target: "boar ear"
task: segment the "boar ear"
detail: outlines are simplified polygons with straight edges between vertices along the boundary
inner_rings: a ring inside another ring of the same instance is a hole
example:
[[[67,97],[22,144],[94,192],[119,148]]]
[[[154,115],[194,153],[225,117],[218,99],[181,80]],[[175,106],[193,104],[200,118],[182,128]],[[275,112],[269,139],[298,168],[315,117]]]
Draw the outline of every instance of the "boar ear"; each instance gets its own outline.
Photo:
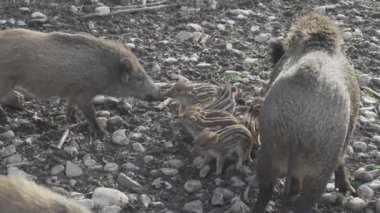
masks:
[[[119,70],[121,75],[121,78],[123,82],[127,82],[129,77],[129,76],[133,70],[133,66],[131,61],[129,60],[131,59],[126,58],[122,58],[120,61],[120,66]]]
[[[270,44],[271,52],[271,56],[272,64],[274,65],[278,64],[277,63],[285,53],[285,46],[283,40],[283,38],[274,38],[276,39],[271,39],[269,43]]]
[[[193,122],[197,121],[197,118],[194,116],[190,116],[190,118]]]
[[[216,143],[218,141],[219,137],[219,135],[213,132],[210,132],[210,139],[212,143]]]

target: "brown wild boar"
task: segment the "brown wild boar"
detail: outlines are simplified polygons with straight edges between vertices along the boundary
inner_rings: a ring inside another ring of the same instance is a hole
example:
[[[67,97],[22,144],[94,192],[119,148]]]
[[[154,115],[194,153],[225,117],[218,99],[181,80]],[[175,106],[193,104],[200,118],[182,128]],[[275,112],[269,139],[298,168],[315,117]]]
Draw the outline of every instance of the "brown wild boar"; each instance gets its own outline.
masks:
[[[306,213],[311,212],[313,207],[322,194],[331,175],[335,171],[341,175],[342,186],[347,186],[347,178],[344,170],[343,155],[354,129],[358,114],[359,102],[359,89],[353,68],[345,56],[341,48],[342,40],[338,28],[328,17],[312,13],[301,18],[292,28],[289,34],[284,40],[273,47],[273,58],[276,64],[271,75],[269,90],[265,98],[259,117],[261,148],[259,154],[257,168],[257,175],[259,183],[259,194],[254,213],[263,213],[272,195],[275,182],[280,175],[286,173],[286,191],[289,196],[299,195],[295,203],[295,213]]]
[[[19,176],[0,176],[0,211],[6,213],[76,213],[89,213],[92,212],[75,201],[65,197],[46,188],[24,178]]]
[[[96,120],[95,111],[92,100],[96,95],[101,94],[113,96],[132,96],[146,100],[157,100],[162,98],[161,92],[148,75],[134,54],[123,46],[111,41],[101,39],[85,34],[71,34],[59,32],[45,33],[23,29],[0,30],[0,98],[17,86],[22,88],[40,97],[60,96],[68,99],[69,106],[75,105],[79,108],[95,131],[96,136],[108,135],[107,131],[100,126]]]

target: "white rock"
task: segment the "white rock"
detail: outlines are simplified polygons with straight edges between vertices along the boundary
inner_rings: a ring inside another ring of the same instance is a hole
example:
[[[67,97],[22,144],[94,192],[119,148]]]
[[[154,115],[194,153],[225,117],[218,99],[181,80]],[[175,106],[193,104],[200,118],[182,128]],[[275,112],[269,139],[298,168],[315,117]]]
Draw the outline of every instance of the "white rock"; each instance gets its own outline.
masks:
[[[16,153],[16,146],[12,144],[11,144],[7,146],[2,148],[0,151],[0,156],[2,157],[6,157],[12,155]]]
[[[119,173],[117,180],[119,184],[120,185],[125,187],[130,190],[137,191],[141,189],[142,187],[143,186],[136,181],[126,175],[122,173]]]
[[[350,40],[352,37],[352,33],[350,32],[345,32],[342,34],[342,38],[345,40]]]
[[[230,202],[234,202],[233,203],[230,209],[229,209],[231,213],[249,213],[251,212],[249,207],[242,201],[241,200],[240,198],[236,197]]]
[[[174,168],[178,168],[177,169],[182,167],[183,165],[184,167],[184,164],[181,160],[177,159],[172,159],[170,160],[169,160],[167,164],[172,167]]]
[[[45,19],[46,21],[47,17],[45,14],[44,14],[40,12],[34,12],[31,14],[31,18],[36,19]]]
[[[15,132],[14,134],[13,130],[9,130],[0,134],[0,137],[7,140],[11,140],[15,138]]]
[[[258,59],[256,58],[246,58],[245,60],[244,58],[243,64],[243,68],[246,70],[250,70],[250,69],[252,66],[253,65],[257,63]]]
[[[80,204],[82,206],[83,206],[88,209],[91,210],[94,208],[94,204],[92,200],[90,199],[80,199],[75,201]]]
[[[321,196],[321,200],[327,204],[331,204],[330,205],[338,203],[337,202],[339,197],[336,193],[332,192],[333,193],[325,193]]]
[[[365,201],[360,198],[356,197],[356,198],[351,199],[345,204],[345,208],[354,212],[359,212],[363,211],[363,208],[364,210],[366,203],[365,205]]]
[[[132,148],[136,151],[141,153],[146,151],[142,144],[137,142],[132,144]]]
[[[167,176],[174,176],[178,174],[178,169],[168,168],[162,168],[160,169],[163,174]]]
[[[83,170],[77,165],[71,162],[72,161],[67,161],[66,166],[66,170],[65,172],[66,176],[71,178],[72,177],[78,177],[82,175],[83,174]]]
[[[144,194],[143,193],[140,197],[140,200],[146,210],[148,208],[150,203],[152,202],[150,197],[148,195]]]
[[[95,11],[95,13],[101,14],[105,15],[110,13],[111,12],[109,7],[107,6],[99,6],[101,7],[96,7],[94,11]]]
[[[247,10],[237,9],[233,9],[228,11],[231,12],[229,13],[236,15],[242,15],[247,16],[252,15],[255,13],[251,10]]]
[[[198,180],[191,180],[187,181],[184,185],[184,189],[186,190],[186,192],[190,193],[197,192],[202,189],[202,185],[200,181]]]
[[[211,205],[216,206],[223,205],[224,203],[224,199],[222,191],[222,189],[218,187],[219,188],[216,188],[213,192],[213,194],[211,200]]]
[[[342,14],[339,14],[335,17],[340,20],[345,20],[346,18],[346,16]]]
[[[118,164],[111,162],[107,163],[104,165],[104,166],[103,170],[107,172],[115,172],[119,170],[119,168]]]
[[[0,25],[3,25],[7,23],[7,20],[0,20]]]
[[[231,178],[232,186],[237,187],[241,187],[246,185],[244,182],[237,177],[233,177]]]
[[[357,141],[353,143],[352,146],[356,152],[366,152],[367,150],[367,144],[363,142],[359,141]]]
[[[148,164],[149,163],[153,161],[154,159],[155,158],[151,155],[147,155],[145,156],[144,157],[144,163]]]
[[[129,140],[125,134],[126,129],[119,129],[115,131],[112,135],[112,141],[117,144],[122,145],[127,145],[129,144]]]
[[[192,213],[203,213],[203,205],[201,200],[195,200],[190,202],[189,202],[185,204],[182,210],[185,212]]]
[[[205,178],[209,173],[211,168],[209,165],[206,165],[202,167],[199,173],[199,174],[201,178]]]
[[[169,64],[173,64],[177,62],[178,60],[172,57],[168,57],[170,58],[165,58],[164,61],[165,62]]]
[[[20,176],[25,178],[29,180],[33,180],[37,178],[36,177],[32,175],[27,173],[20,169],[16,167],[9,167],[7,170],[7,175],[10,176]]]
[[[221,24],[217,24],[216,27],[219,31],[225,31],[226,29],[225,25]]]
[[[97,187],[99,188],[96,188],[92,195],[92,199],[94,203],[95,208],[102,208],[106,206],[113,206],[113,205],[121,207],[125,207],[128,203],[129,200],[127,195],[120,191],[115,189],[102,187]]]
[[[380,180],[375,180],[367,184],[366,185],[372,189],[378,192],[380,191]]]
[[[79,8],[74,5],[71,5],[70,7],[70,11],[74,14],[78,14],[79,10],[77,9]]]
[[[203,30],[203,28],[198,24],[193,23],[189,23],[188,25],[187,23],[187,27],[195,31],[197,31],[202,32]]]
[[[178,32],[176,36],[174,37],[178,40],[182,42],[183,42],[192,38],[193,38],[194,34],[193,36],[193,33],[183,30],[179,31],[181,32]]]
[[[270,36],[268,33],[262,33],[256,36],[255,37],[255,41],[259,43],[265,42],[265,41],[269,40]]]

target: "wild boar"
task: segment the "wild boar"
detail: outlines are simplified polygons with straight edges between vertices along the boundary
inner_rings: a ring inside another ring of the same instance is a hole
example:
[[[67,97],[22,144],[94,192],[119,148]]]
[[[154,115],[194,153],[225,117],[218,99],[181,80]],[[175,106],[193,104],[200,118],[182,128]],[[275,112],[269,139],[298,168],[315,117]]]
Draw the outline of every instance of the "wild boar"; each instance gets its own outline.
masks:
[[[24,178],[19,176],[5,176],[1,175],[0,178],[0,206],[1,212],[18,213],[89,213],[92,212],[75,201],[65,197],[46,188]]]
[[[161,91],[146,72],[133,53],[122,45],[86,34],[72,34],[60,32],[45,33],[24,29],[11,29],[0,31],[0,80],[0,98],[17,86],[22,88],[42,98],[57,96],[68,99],[69,106],[75,105],[79,108],[95,131],[95,136],[109,135],[107,131],[98,124],[95,114],[95,109],[92,103],[92,99],[99,94],[114,96],[133,96],[140,99],[149,100],[157,100],[162,99]]]
[[[345,177],[343,158],[344,152],[353,132],[358,115],[359,103],[359,89],[353,68],[341,49],[342,41],[338,27],[326,16],[311,13],[301,18],[292,28],[287,37],[274,48],[274,53],[281,56],[273,57],[276,64],[270,78],[269,90],[265,98],[259,117],[261,148],[259,154],[257,168],[257,176],[259,183],[259,193],[254,212],[263,213],[272,195],[275,182],[280,175],[286,173],[286,193],[291,196],[300,194],[295,203],[295,213],[306,213],[311,212],[313,207],[322,194],[331,175],[335,171],[343,171]]]

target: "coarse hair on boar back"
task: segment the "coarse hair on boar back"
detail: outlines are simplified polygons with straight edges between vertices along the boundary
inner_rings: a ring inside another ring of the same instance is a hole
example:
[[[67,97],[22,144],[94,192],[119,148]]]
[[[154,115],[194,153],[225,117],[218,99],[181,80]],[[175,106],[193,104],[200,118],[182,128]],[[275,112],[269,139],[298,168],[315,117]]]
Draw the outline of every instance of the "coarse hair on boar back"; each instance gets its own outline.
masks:
[[[294,206],[294,213],[310,213],[323,192],[332,173],[335,172],[335,186],[343,193],[355,191],[350,184],[345,168],[344,158],[345,150],[351,139],[357,120],[360,104],[360,91],[353,67],[343,52],[340,46],[341,38],[336,25],[325,16],[314,14],[308,14],[293,25],[287,37],[282,40],[278,40],[273,49],[278,55],[273,59],[276,64],[270,78],[268,90],[259,117],[261,146],[256,171],[259,184],[259,193],[254,212],[264,213],[267,205],[273,193],[273,189],[277,178],[286,173],[285,192],[290,197],[299,195]]]

